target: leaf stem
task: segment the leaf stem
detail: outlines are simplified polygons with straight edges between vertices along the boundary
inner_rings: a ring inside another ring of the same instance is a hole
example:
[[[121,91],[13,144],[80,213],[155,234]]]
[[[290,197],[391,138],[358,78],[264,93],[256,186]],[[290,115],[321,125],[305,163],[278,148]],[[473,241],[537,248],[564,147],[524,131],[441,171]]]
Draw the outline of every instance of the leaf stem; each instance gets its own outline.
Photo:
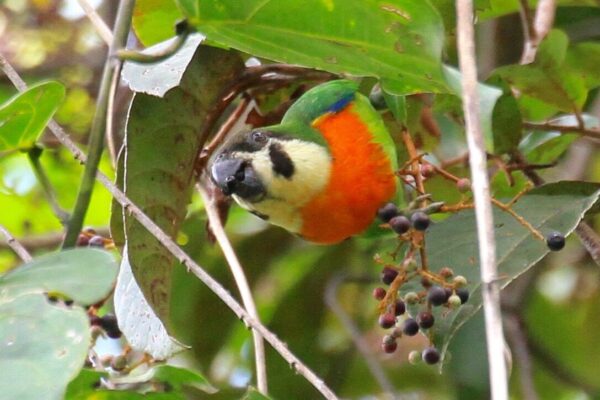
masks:
[[[0,232],[5,236],[7,245],[12,249],[23,262],[28,262],[32,260],[32,257],[22,244],[2,225],[0,225]]]
[[[562,133],[575,133],[584,136],[596,139],[600,139],[600,130],[591,128],[593,129],[577,126],[567,126],[548,123],[543,123],[541,124],[537,123],[523,122],[523,128],[528,129],[544,131],[556,131]]]
[[[226,234],[213,197],[209,193],[210,188],[215,190],[208,179],[201,179],[202,183],[197,185],[197,189],[201,196],[206,212],[210,227],[226,259],[235,282],[241,295],[243,304],[250,316],[257,321],[260,321],[257,309],[247,280],[242,266]],[[252,330],[253,335],[257,381],[257,387],[260,393],[266,395],[268,392],[265,351],[263,338],[256,330]]]
[[[475,57],[473,0],[456,0],[457,20],[457,43],[460,69],[462,74],[462,99],[469,153],[469,158],[473,187],[481,269],[482,292],[485,321],[491,392],[491,399],[496,400],[503,400],[508,399],[507,368],[504,357],[505,347],[505,341],[502,326],[502,317],[500,305],[500,290],[497,278],[496,254],[492,208],[487,169],[487,162],[479,115],[479,101],[477,89],[477,70]]]
[[[111,90],[111,84],[114,75],[118,73],[120,65],[120,61],[112,57],[116,50],[125,46],[130,27],[135,0],[124,0],[119,3],[115,24],[113,40],[109,49],[108,57],[105,63],[97,101],[97,106],[91,129],[88,150],[88,159],[86,163],[75,206],[67,228],[65,239],[62,248],[74,247],[78,235],[81,230],[85,216],[87,212],[95,183],[96,174],[103,150],[106,127],[106,118]]]
[[[39,160],[42,153],[42,148],[35,147],[28,151],[28,157],[37,178],[42,187],[48,201],[56,217],[61,223],[62,225],[66,225],[69,220],[69,214],[61,208],[58,203],[55,191]]]

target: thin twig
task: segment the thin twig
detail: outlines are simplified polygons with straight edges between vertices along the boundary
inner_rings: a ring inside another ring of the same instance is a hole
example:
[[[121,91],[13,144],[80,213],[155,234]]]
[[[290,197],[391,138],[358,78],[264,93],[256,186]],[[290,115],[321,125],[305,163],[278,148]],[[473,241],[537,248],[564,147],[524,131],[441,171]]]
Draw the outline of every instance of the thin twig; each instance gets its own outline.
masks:
[[[119,204],[143,226],[190,271],[196,276],[212,291],[233,311],[235,315],[253,329],[257,330],[263,337],[290,365],[294,371],[301,375],[309,382],[328,400],[334,400],[338,398],[321,378],[320,378],[289,350],[286,345],[263,325],[250,316],[246,310],[235,300],[227,290],[201,267],[168,235],[138,207],[105,175],[97,170],[97,179],[112,195]],[[86,162],[87,157],[69,137],[61,126],[51,119],[48,125],[50,130],[64,146],[70,150],[76,160],[82,164]],[[0,66],[7,74],[16,87],[26,89],[25,83],[16,72],[0,53]]]
[[[21,237],[17,239],[23,247],[29,251],[32,251],[44,249],[53,249],[61,244],[64,236],[64,232],[53,232],[42,234]],[[105,237],[109,236],[109,230],[105,227],[100,228],[95,228],[96,234]],[[6,243],[0,242],[0,250],[3,250],[9,247]]]
[[[63,248],[71,247],[75,245],[78,235],[81,230],[85,216],[87,212],[94,187],[95,177],[103,150],[107,119],[106,118],[113,77],[119,71],[121,62],[113,57],[114,52],[126,45],[126,41],[129,33],[135,0],[124,0],[119,3],[114,29],[114,34],[102,75],[95,113],[91,129],[88,150],[88,156],[75,205],[67,229],[65,239],[63,243]]]
[[[31,256],[22,244],[2,225],[0,225],[0,232],[5,236],[7,245],[19,256],[23,262],[28,262],[32,260]]]
[[[527,339],[524,334],[519,316],[515,314],[511,314],[505,319],[507,332],[509,332],[510,341],[514,350],[514,353],[519,365],[519,374],[522,392],[524,400],[538,400],[539,398],[533,380],[531,354],[527,343]]]
[[[395,390],[392,384],[386,375],[384,370],[381,365],[374,356],[373,352],[362,336],[360,331],[337,300],[337,292],[340,284],[347,280],[348,276],[343,274],[339,274],[331,279],[328,283],[325,292],[325,301],[327,305],[339,320],[350,336],[355,346],[362,355],[369,370],[383,390],[392,396]]]
[[[147,53],[134,50],[121,49],[117,50],[116,55],[121,61],[127,61],[140,64],[146,64],[157,63],[170,57],[179,51],[184,44],[191,31],[186,30],[179,34],[170,42],[168,46],[159,51],[148,54]]]
[[[600,130],[591,128],[587,128],[578,126],[569,126],[559,125],[548,123],[537,123],[523,122],[523,128],[527,129],[545,131],[556,131],[562,133],[575,133],[580,135],[597,139],[600,139]]]
[[[260,320],[256,306],[247,280],[242,266],[226,234],[213,198],[209,193],[210,181],[206,179],[202,179],[202,183],[197,185],[197,189],[201,196],[205,209],[210,227],[225,257],[242,298],[243,304],[250,316],[258,322]],[[268,391],[264,341],[261,335],[256,330],[252,330],[255,353],[257,388],[261,393],[266,395]]]
[[[477,71],[475,57],[474,30],[473,24],[474,18],[472,0],[456,0],[457,15],[458,49],[460,70],[462,74],[462,98],[469,153],[469,157],[473,188],[480,257],[483,304],[485,319],[489,369],[492,400],[508,400],[507,371],[504,355],[505,349],[505,342],[502,327],[502,319],[500,305],[500,293],[497,276],[494,229],[491,200],[487,170],[486,155],[479,117],[479,102],[477,88]]]
[[[100,36],[107,45],[111,44],[113,40],[113,35],[111,30],[87,0],[78,0],[79,4],[94,27],[99,36]]]
[[[536,56],[538,47],[541,42],[549,32],[553,24],[556,8],[556,0],[539,0],[533,22],[529,21],[523,21],[528,24],[524,28],[528,33],[525,37],[525,41],[520,64],[528,64],[534,61]],[[527,7],[527,2],[520,2],[525,3],[525,7]]]
[[[112,165],[116,170],[118,153],[116,148],[115,131],[113,126],[114,122],[114,103],[117,89],[120,81],[121,65],[119,64],[115,73],[112,78],[111,85],[110,84],[106,116],[106,136],[107,146],[112,164]]]
[[[55,191],[39,160],[42,150],[36,147],[28,152],[28,157],[32,166],[37,179],[41,185],[46,196],[46,198],[51,207],[56,218],[64,225],[69,221],[69,214],[61,208],[58,202]]]

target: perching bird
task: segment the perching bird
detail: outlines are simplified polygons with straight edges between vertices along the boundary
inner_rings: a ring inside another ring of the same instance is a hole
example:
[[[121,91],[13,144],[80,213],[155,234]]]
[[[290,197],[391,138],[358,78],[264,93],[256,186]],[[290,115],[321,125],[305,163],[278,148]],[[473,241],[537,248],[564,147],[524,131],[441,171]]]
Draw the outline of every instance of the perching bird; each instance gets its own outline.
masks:
[[[237,134],[218,151],[211,163],[211,178],[224,193],[232,196],[238,204],[261,218],[286,229],[310,241],[323,244],[337,243],[366,229],[373,221],[379,208],[395,196],[397,162],[394,144],[383,122],[366,97],[358,92],[356,83],[346,80],[337,80],[322,84],[308,91],[290,107],[280,124]]]

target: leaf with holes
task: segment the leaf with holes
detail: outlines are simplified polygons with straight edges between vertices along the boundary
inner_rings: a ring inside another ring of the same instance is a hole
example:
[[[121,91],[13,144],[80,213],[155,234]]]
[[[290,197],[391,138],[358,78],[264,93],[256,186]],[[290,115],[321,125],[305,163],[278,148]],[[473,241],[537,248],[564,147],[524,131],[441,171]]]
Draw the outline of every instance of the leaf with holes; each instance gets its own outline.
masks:
[[[65,96],[65,89],[63,85],[55,81],[51,81],[31,86],[25,91],[15,96],[0,107],[0,151],[9,150],[27,150],[33,147],[49,121],[57,110]]]
[[[240,50],[259,57],[339,73],[380,78],[383,88],[394,94],[406,94],[420,92],[446,92],[450,91],[442,71],[441,57],[444,40],[444,30],[442,20],[438,12],[428,1],[392,0],[383,2],[376,0],[314,0],[298,1],[276,0],[226,0],[215,2],[196,0],[177,0],[193,25],[211,41]]]

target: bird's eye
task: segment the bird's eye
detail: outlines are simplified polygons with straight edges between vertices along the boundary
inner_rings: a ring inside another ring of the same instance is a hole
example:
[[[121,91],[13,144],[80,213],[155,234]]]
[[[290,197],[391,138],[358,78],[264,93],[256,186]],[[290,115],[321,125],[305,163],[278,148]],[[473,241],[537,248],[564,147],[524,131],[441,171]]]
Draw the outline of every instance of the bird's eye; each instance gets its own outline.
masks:
[[[255,143],[262,144],[266,143],[268,139],[267,135],[262,132],[258,131],[256,131],[251,133],[251,138]]]

